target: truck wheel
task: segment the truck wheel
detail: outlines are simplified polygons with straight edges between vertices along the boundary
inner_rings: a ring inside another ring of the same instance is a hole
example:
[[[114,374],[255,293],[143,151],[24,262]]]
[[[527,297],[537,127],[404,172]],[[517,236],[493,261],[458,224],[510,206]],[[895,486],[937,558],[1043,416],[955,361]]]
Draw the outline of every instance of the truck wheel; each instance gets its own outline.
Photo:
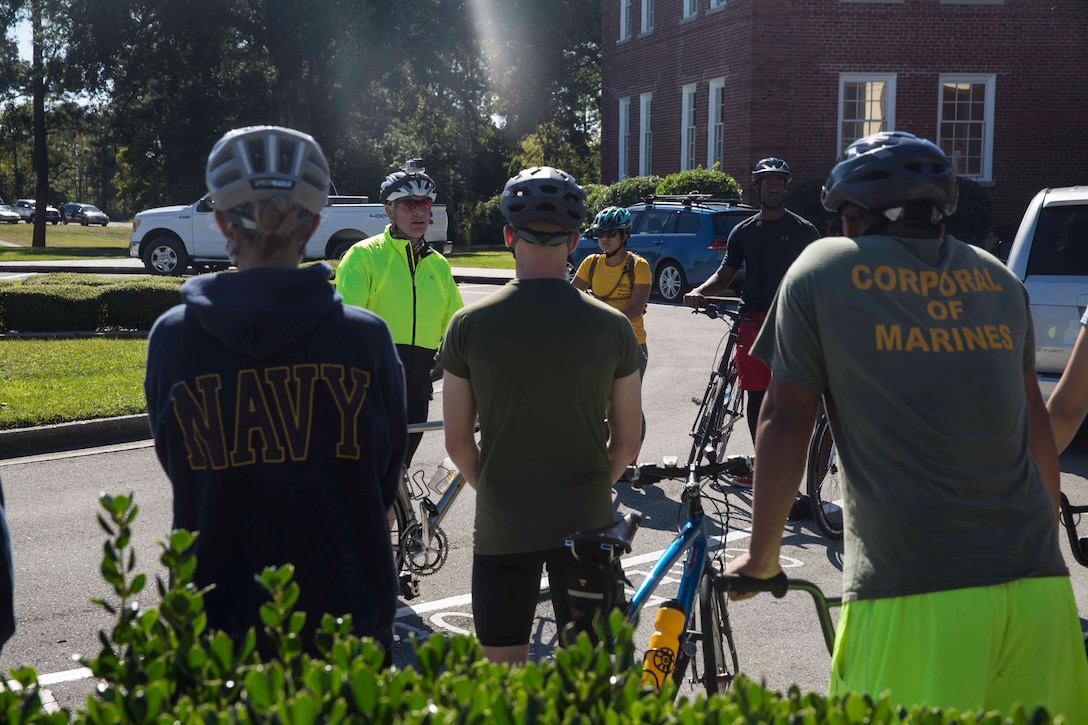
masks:
[[[174,276],[179,276],[184,273],[189,263],[188,256],[181,242],[171,237],[160,236],[151,240],[146,247],[143,254],[143,259],[146,269],[152,274]]]
[[[334,247],[331,259],[337,260],[341,259],[356,242],[356,241],[345,240],[345,241],[339,243]]]

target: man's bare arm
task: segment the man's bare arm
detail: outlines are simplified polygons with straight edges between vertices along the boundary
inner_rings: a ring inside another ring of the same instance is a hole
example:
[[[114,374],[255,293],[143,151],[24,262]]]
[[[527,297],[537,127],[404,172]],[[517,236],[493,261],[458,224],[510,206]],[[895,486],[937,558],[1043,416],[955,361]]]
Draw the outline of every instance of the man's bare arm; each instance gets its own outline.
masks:
[[[608,451],[612,483],[616,482],[624,475],[626,468],[637,455],[641,446],[640,438],[641,430],[641,383],[639,372],[636,371],[625,377],[617,379],[613,382],[607,413],[609,432]]]
[[[1082,424],[1088,409],[1088,334],[1082,325],[1076,341],[1069,361],[1057,385],[1046,404],[1058,454],[1064,451]]]
[[[445,444],[448,455],[471,486],[476,488],[478,476],[480,452],[475,439],[475,429],[477,417],[477,408],[470,380],[456,376],[446,370],[443,377],[443,408]]]
[[[1024,385],[1027,398],[1030,418],[1029,448],[1032,456],[1042,475],[1048,491],[1052,498],[1056,515],[1059,507],[1060,481],[1060,467],[1055,441],[1046,407],[1042,399],[1037,380],[1033,371],[1024,374]]]
[[[698,309],[706,306],[706,297],[722,296],[727,292],[738,271],[735,267],[721,266],[707,280],[684,296],[683,300],[685,305]]]

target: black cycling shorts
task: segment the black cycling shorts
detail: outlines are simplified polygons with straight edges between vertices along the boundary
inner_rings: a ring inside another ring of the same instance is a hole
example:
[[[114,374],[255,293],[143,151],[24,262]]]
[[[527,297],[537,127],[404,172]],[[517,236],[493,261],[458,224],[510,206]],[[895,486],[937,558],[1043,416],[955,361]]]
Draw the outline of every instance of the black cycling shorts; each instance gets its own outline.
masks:
[[[472,575],[472,606],[476,636],[482,645],[496,647],[528,644],[540,594],[540,580],[545,566],[549,577],[551,601],[558,631],[570,620],[570,610],[565,583],[565,572],[574,559],[566,546],[548,550],[506,555],[474,555]]]

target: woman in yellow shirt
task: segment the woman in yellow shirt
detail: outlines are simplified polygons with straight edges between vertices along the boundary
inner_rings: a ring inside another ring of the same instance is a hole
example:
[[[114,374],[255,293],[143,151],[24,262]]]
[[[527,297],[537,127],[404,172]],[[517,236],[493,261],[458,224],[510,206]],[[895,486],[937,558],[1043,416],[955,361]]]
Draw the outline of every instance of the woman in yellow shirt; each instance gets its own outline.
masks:
[[[626,249],[632,226],[631,216],[626,208],[612,206],[599,211],[586,234],[596,240],[603,253],[588,256],[581,264],[571,282],[577,288],[586,292],[625,314],[631,323],[643,353],[643,358],[640,368],[640,379],[644,377],[648,360],[647,339],[643,319],[651,289],[651,270],[646,260]],[[642,437],[645,437],[645,416],[642,418]]]

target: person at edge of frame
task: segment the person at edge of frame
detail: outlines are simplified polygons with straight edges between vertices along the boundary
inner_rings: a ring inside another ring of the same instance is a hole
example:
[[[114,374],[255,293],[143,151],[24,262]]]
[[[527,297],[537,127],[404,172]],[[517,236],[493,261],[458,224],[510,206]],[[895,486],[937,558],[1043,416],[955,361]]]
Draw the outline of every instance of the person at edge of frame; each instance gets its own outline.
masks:
[[[565,264],[586,214],[585,192],[569,174],[547,166],[523,170],[508,181],[501,197],[505,243],[514,253],[517,278],[486,298],[455,313],[440,350],[446,449],[476,493],[472,594],[473,618],[486,659],[515,665],[526,663],[543,567],[547,567],[554,615],[560,632],[573,618],[565,579],[575,560],[563,542],[570,531],[596,529],[613,524],[612,487],[639,450],[641,391],[639,375],[642,353],[630,322],[622,313],[570,286]],[[480,446],[473,435],[479,414]],[[600,423],[608,418],[608,434]]]
[[[315,655],[322,616],[351,616],[353,634],[375,638],[390,664],[398,586],[387,520],[401,477],[407,437],[403,370],[386,323],[373,313],[343,304],[329,282],[331,270],[325,263],[299,268],[305,245],[319,223],[329,188],[328,164],[317,142],[307,134],[274,125],[231,130],[216,143],[207,160],[206,179],[217,222],[237,272],[197,276],[181,286],[182,303],[161,315],[150,331],[144,387],[156,453],[173,487],[173,528],[196,532],[194,584],[211,588],[204,596],[208,625],[241,642],[253,629],[262,656],[275,656],[275,644],[267,635],[259,610],[271,597],[257,579],[265,568],[291,564],[300,591],[295,610],[306,615],[301,637],[305,650]]]
[[[893,706],[1009,712],[1018,701],[1030,711],[1040,705],[1072,722],[1088,722],[1088,670],[1072,588],[1059,543],[1058,512],[1060,473],[1054,440],[1035,374],[1033,325],[1026,291],[1016,277],[990,253],[945,235],[943,222],[958,206],[954,165],[937,145],[904,132],[883,132],[857,140],[844,151],[823,186],[822,204],[842,219],[844,236],[825,238],[807,248],[785,276],[752,353],[772,366],[773,374],[758,424],[751,549],[729,564],[726,571],[764,579],[783,575],[779,562],[783,524],[805,462],[808,441],[821,397],[836,441],[843,486],[844,532],[843,604],[832,659],[829,694],[889,692]]]

